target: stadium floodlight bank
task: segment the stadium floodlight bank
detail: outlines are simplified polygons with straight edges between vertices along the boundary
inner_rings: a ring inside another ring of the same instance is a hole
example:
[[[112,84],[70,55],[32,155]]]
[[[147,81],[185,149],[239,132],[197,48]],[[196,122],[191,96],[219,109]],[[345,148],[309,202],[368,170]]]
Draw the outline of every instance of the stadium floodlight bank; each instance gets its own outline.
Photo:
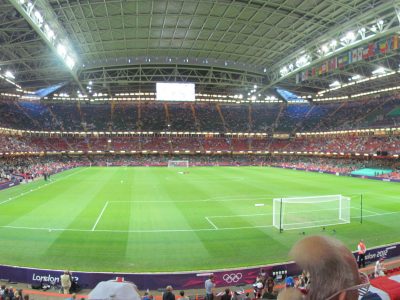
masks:
[[[189,166],[189,161],[187,160],[169,160],[168,163],[168,167],[173,167],[188,168]]]
[[[273,226],[281,230],[290,230],[314,227],[322,227],[331,225],[344,224],[350,223],[350,197],[345,197],[341,195],[329,195],[325,196],[300,197],[282,198],[273,198]]]

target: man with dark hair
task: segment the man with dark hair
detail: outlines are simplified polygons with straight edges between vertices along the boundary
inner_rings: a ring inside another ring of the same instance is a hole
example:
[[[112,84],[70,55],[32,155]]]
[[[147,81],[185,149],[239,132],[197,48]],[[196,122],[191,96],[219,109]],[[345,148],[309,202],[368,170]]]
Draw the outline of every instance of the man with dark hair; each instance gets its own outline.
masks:
[[[189,297],[185,296],[185,293],[182,289],[180,292],[180,298],[178,299],[183,300],[189,300]]]
[[[221,300],[231,300],[232,297],[231,292],[229,288],[227,288],[226,290],[225,288],[225,293],[221,296]]]
[[[295,300],[299,299],[316,300],[357,300],[359,295],[358,290],[361,287],[365,288],[369,286],[368,279],[363,276],[363,279],[367,281],[361,286],[362,279],[358,271],[356,260],[350,250],[346,248],[342,242],[327,236],[311,236],[303,239],[296,243],[290,252],[290,256],[293,257],[298,266],[310,274],[310,284],[305,297],[296,289],[288,288],[278,295],[278,299],[285,300]]]
[[[384,263],[384,258],[380,258],[376,263],[375,265],[374,272],[374,276],[376,277],[385,276],[385,274],[386,268],[384,266],[383,261]]]

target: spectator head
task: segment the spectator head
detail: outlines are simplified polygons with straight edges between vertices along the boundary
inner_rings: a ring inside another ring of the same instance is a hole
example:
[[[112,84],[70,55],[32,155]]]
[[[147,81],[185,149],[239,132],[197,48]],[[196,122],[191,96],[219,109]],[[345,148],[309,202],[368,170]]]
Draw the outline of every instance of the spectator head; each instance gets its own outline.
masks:
[[[166,288],[167,293],[168,292],[172,292],[173,289],[171,285],[168,285]]]
[[[303,300],[303,294],[297,289],[289,288],[291,289],[286,289],[278,295],[277,300]]]
[[[225,294],[229,294],[230,293],[230,289],[228,288],[225,289]]]
[[[183,297],[185,293],[184,293],[183,289],[181,292],[180,290],[180,296],[182,296]]]
[[[27,294],[23,296],[23,299],[25,300],[29,300],[29,295]]]
[[[304,299],[315,300],[358,300],[358,285],[361,284],[361,280],[356,261],[352,253],[346,248],[344,244],[337,240],[326,236],[311,236],[303,239],[296,243],[290,252],[290,256],[294,259],[298,266],[310,273],[311,282],[308,292]],[[278,299],[289,299],[293,300],[298,299],[295,292],[287,288]],[[286,293],[292,293],[290,297],[286,297]]]

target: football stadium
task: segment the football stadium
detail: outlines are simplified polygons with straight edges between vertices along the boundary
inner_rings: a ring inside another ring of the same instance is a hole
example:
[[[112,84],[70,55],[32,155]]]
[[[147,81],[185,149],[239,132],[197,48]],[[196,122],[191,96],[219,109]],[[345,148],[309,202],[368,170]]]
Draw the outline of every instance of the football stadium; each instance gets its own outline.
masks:
[[[0,300],[58,299],[189,300],[311,299],[315,300],[400,299],[400,21],[400,0],[277,0],[0,0]]]

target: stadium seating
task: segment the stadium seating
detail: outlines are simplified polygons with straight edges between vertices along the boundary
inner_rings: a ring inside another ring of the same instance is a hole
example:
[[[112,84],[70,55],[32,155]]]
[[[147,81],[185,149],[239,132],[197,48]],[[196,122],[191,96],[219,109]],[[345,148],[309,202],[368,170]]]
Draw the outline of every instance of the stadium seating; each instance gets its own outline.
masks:
[[[134,150],[161,151],[171,152],[176,151],[214,151],[235,152],[246,151],[295,152],[354,153],[373,155],[380,152],[386,152],[391,155],[400,155],[400,137],[392,135],[382,136],[348,135],[328,136],[302,137],[287,139],[276,139],[269,137],[257,138],[222,136],[209,137],[190,135],[176,135],[162,136],[155,134],[142,136],[116,137],[61,136],[0,136],[0,153],[13,152],[29,152],[34,151],[38,152],[63,151],[98,151],[130,151]]]
[[[54,102],[0,101],[0,126],[18,129],[38,130],[87,131],[163,131],[167,130],[176,131],[249,132],[288,133],[306,131],[319,131],[392,126],[398,126],[400,119],[398,109],[400,102],[400,95],[392,95],[354,101],[326,103],[300,103],[296,104],[278,103],[253,104],[185,103],[168,103],[108,102],[96,103],[68,101],[60,102]]]

